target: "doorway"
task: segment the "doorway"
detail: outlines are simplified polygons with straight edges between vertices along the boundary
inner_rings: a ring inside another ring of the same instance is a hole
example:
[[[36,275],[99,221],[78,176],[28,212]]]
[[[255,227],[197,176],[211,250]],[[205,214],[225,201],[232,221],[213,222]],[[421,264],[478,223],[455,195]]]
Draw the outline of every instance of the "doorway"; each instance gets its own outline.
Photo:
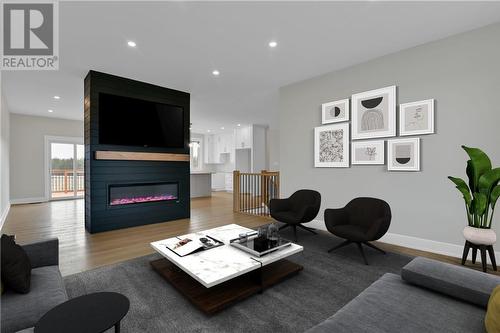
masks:
[[[82,140],[78,138],[64,138],[46,137],[46,144],[47,147],[46,151],[48,163],[48,199],[53,200],[74,199],[84,197],[84,146]]]

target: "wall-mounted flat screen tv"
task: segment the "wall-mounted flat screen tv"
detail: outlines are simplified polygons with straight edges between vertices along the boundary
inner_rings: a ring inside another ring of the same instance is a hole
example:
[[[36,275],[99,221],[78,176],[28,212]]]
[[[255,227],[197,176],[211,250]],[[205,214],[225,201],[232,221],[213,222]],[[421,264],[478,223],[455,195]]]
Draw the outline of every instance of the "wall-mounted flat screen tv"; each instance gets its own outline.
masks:
[[[144,147],[169,148],[184,148],[184,109],[179,106],[171,105],[138,99],[103,93],[99,93],[99,143],[107,145],[137,146]]]

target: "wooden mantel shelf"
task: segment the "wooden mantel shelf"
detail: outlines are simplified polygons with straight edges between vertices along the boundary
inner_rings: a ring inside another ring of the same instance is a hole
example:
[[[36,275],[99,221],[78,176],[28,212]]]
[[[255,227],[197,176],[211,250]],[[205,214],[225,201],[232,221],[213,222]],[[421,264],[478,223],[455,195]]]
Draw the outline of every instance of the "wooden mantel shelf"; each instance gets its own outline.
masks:
[[[189,154],[181,154],[161,153],[139,152],[110,151],[95,151],[95,160],[117,160],[140,161],[172,161],[189,162],[190,158]]]

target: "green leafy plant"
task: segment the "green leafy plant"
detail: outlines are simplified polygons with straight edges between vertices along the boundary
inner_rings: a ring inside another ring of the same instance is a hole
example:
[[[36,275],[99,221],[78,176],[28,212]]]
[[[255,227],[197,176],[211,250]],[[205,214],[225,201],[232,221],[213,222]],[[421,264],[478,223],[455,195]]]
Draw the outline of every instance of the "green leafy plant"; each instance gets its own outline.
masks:
[[[468,177],[468,185],[463,179],[449,176],[448,178],[454,183],[463,196],[465,204],[469,226],[480,228],[491,228],[496,203],[500,195],[500,168],[492,168],[491,160],[483,151],[477,148],[473,148],[462,146],[470,158],[467,162],[466,173]]]

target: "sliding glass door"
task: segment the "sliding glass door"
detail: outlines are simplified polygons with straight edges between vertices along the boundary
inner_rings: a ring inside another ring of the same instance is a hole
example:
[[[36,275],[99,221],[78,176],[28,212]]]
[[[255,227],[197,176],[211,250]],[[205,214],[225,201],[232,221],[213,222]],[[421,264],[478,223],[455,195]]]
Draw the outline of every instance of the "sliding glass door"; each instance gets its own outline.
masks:
[[[49,161],[49,194],[51,200],[66,199],[70,199],[83,197],[84,193],[84,145],[75,143],[65,142],[57,142],[51,141],[49,144],[50,163]]]

